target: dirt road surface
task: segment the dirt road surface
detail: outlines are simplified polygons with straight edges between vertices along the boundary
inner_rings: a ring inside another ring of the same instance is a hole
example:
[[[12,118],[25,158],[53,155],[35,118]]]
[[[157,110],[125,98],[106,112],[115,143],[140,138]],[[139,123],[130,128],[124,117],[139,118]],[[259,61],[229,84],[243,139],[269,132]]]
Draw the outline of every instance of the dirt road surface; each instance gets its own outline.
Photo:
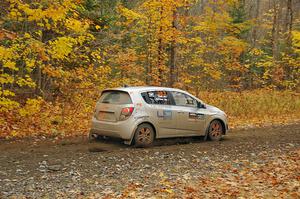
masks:
[[[154,147],[144,149],[127,146],[116,140],[93,143],[89,143],[83,138],[75,138],[63,140],[31,141],[18,141],[12,142],[0,141],[0,198],[20,197],[29,198],[68,198],[93,196],[99,198],[109,195],[113,197],[124,196],[124,192],[134,185],[144,197],[149,197],[157,194],[159,188],[166,189],[169,185],[165,185],[166,180],[170,183],[180,182],[182,184],[190,184],[197,181],[200,177],[213,175],[222,172],[222,165],[230,164],[237,168],[241,167],[245,159],[258,164],[263,164],[277,155],[281,155],[300,148],[300,124],[292,124],[294,125],[261,128],[244,130],[233,130],[220,142],[203,141],[202,138],[182,139],[166,139],[157,141]],[[180,190],[173,187],[174,193],[180,195]]]

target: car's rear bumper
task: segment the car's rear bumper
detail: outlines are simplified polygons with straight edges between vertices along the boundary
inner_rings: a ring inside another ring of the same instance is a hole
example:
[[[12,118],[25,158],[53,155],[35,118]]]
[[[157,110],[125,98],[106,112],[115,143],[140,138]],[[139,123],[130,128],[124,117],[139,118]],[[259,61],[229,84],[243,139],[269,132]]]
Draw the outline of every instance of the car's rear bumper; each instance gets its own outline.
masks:
[[[113,122],[101,121],[97,120],[94,116],[92,119],[92,123],[90,133],[99,135],[104,136],[120,138],[126,140],[130,140],[134,131],[135,125],[135,121],[134,123],[133,117],[131,117],[124,121]]]

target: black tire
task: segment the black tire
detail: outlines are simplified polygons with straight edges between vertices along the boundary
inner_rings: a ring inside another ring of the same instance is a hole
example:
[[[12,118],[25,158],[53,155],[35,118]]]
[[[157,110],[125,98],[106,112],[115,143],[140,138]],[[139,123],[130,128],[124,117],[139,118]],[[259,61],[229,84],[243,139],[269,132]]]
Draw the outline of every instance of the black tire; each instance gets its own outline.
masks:
[[[154,130],[151,125],[147,124],[142,124],[140,125],[139,125],[135,132],[134,139],[134,145],[137,147],[148,147],[152,145],[154,140],[155,135]]]
[[[221,121],[217,120],[213,120],[210,124],[208,130],[208,136],[211,141],[219,141],[221,140],[224,133],[224,129],[222,125]]]

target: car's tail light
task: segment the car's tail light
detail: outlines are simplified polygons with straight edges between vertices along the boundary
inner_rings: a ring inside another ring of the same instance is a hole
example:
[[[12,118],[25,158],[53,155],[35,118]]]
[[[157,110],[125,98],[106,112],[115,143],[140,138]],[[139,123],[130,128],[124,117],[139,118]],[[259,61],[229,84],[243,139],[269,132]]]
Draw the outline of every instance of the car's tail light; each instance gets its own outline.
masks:
[[[122,108],[120,116],[120,120],[125,120],[129,118],[132,114],[134,110],[134,107],[125,107],[127,108]]]

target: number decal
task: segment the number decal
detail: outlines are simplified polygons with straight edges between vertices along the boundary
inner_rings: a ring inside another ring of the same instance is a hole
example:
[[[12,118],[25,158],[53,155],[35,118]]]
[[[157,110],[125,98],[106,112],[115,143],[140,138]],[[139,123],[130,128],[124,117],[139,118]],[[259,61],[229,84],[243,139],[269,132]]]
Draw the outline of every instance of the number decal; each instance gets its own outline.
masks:
[[[160,110],[158,111],[157,112],[157,117],[161,118],[165,120],[173,119],[172,118],[172,111],[170,110]]]

